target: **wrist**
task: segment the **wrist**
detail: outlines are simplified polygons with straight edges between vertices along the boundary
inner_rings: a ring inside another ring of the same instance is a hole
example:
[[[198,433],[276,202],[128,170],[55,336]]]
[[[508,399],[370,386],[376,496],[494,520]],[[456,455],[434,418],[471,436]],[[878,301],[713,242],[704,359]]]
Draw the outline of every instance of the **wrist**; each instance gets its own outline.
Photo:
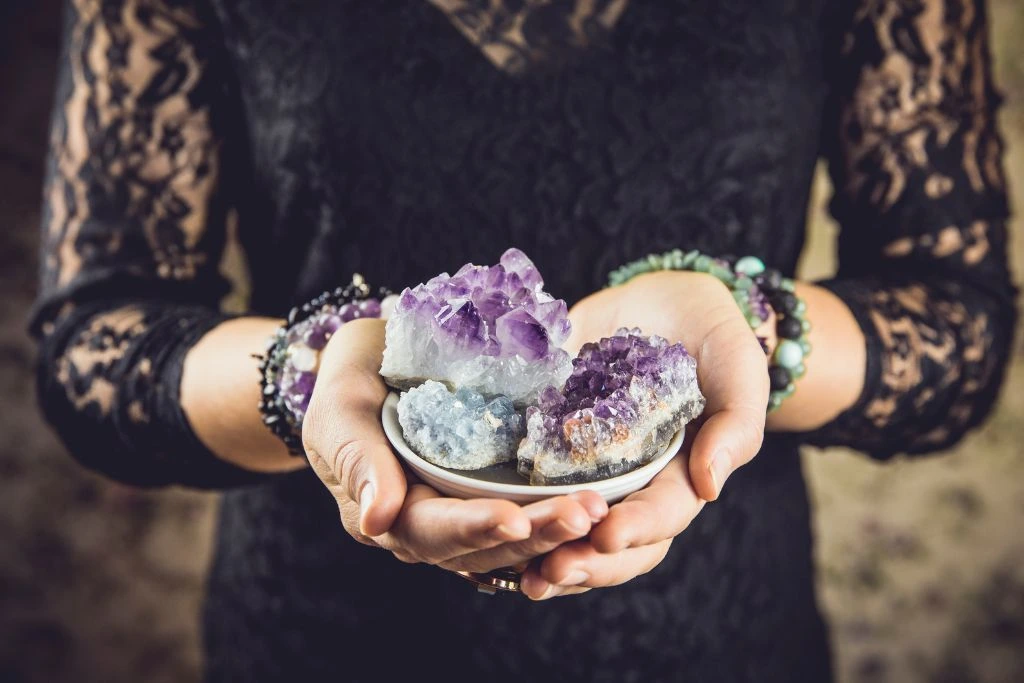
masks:
[[[684,273],[687,280],[703,282],[709,277],[718,281],[725,288],[758,340],[768,359],[768,374],[771,386],[768,408],[771,413],[795,392],[795,384],[806,372],[805,360],[811,349],[807,336],[810,326],[806,318],[806,305],[795,293],[795,282],[784,277],[780,271],[766,267],[761,260],[753,256],[716,258],[693,250],[686,252],[677,249],[663,254],[653,254],[629,263],[609,274],[609,286],[628,286],[637,280],[658,283],[673,276],[679,279]],[[714,304],[704,299],[705,310],[714,310]],[[687,289],[687,296],[702,296]]]
[[[259,356],[261,398],[258,405],[264,425],[285,444],[290,454],[300,456],[304,454],[302,443],[302,425],[319,373],[322,354],[336,332],[346,324],[358,319],[380,318],[383,312],[382,300],[391,292],[381,289],[377,296],[371,296],[371,289],[357,273],[350,285],[325,292],[302,306],[292,309],[285,323],[279,327],[267,342],[266,351]]]

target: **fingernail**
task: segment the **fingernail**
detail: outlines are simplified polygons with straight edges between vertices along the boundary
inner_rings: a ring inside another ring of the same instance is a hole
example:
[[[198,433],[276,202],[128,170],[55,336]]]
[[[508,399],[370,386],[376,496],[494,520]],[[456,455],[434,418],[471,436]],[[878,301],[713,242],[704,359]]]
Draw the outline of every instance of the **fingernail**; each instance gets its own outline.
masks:
[[[528,573],[523,576],[521,584],[521,590],[532,600],[539,600],[544,598],[551,590],[552,586],[536,574]],[[534,590],[541,585],[545,587],[537,598],[531,597],[536,591]]]
[[[561,592],[555,585],[549,584],[545,590],[536,600],[540,601],[549,599],[556,596]]]
[[[363,486],[360,492],[359,498],[360,512],[360,532],[368,536],[365,529],[367,517],[369,509],[373,502],[375,495],[375,487],[373,483],[368,481]]]
[[[583,496],[579,494],[571,494],[571,497],[581,503],[586,510],[592,523],[597,523],[603,520],[607,515],[608,511],[608,507],[604,500],[596,500],[589,496]]]
[[[495,539],[501,541],[515,541],[524,540],[530,536],[530,528],[521,524],[508,525],[504,524],[499,524],[491,530],[490,535]]]
[[[546,541],[557,542],[567,533],[571,535],[579,536],[586,533],[587,529],[574,527],[567,523],[565,520],[559,519],[549,523],[543,527],[540,533],[542,539]]]
[[[589,575],[584,571],[579,569],[575,569],[568,574],[565,579],[559,582],[559,585],[566,586],[576,586],[585,582],[589,579]]]
[[[716,496],[720,494],[723,486],[730,473],[731,462],[727,453],[723,451],[718,451],[713,456],[709,463],[708,468],[715,491]]]

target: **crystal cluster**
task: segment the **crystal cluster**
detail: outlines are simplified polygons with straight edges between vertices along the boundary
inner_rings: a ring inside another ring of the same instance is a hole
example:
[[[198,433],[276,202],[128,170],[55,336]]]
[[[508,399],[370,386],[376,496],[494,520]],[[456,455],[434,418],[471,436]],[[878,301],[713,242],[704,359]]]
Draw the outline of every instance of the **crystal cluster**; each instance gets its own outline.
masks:
[[[406,440],[419,455],[435,465],[460,470],[475,470],[515,459],[516,449],[524,434],[524,418],[516,410],[511,399],[504,396],[488,399],[472,389],[462,388],[452,393],[440,382],[429,381],[402,394],[397,407],[399,420]]]
[[[386,341],[381,374],[391,386],[405,390],[432,378],[450,387],[471,389],[487,396],[507,395],[520,407],[533,402],[543,387],[553,384],[559,387],[572,370],[569,355],[560,347],[570,332],[566,303],[544,292],[540,272],[523,252],[509,248],[495,266],[466,265],[453,275],[443,274],[402,293],[386,327]]]
[[[573,364],[573,370],[561,391],[550,385],[540,395],[538,405],[527,409],[527,434],[518,451],[518,470],[534,484],[580,483],[619,475],[646,463],[662,452],[676,431],[701,414],[705,401],[697,385],[696,363],[681,344],[670,344],[659,336],[643,337],[638,329],[630,330],[622,328],[612,337],[584,345]]]

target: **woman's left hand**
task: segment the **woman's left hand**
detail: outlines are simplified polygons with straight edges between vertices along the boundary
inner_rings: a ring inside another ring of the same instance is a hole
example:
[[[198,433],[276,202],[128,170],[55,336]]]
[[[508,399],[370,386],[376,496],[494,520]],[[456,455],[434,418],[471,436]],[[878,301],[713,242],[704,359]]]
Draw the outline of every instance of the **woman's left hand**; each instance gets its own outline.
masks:
[[[644,334],[658,334],[672,342],[681,341],[697,361],[698,382],[708,402],[695,433],[677,457],[644,488],[611,507],[606,519],[595,527],[588,538],[561,546],[529,569],[522,582],[524,593],[536,600],[624,583],[653,569],[663,560],[674,538],[686,528],[708,501],[716,500],[730,474],[755,456],[762,444],[769,388],[765,354],[727,287],[716,278],[701,273],[666,271],[639,276],[625,285],[601,291],[579,302],[570,312],[573,330],[567,346],[573,352],[584,343],[611,335],[620,327],[640,328]]]

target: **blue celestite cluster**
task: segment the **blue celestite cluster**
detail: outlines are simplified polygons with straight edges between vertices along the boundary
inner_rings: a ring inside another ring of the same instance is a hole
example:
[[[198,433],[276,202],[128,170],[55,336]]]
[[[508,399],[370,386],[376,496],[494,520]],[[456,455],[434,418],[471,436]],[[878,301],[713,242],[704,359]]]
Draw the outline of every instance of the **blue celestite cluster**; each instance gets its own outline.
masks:
[[[398,417],[406,440],[413,449],[425,459],[437,465],[460,470],[477,470],[514,459],[517,447],[525,432],[524,418],[516,409],[511,399],[505,396],[489,399],[473,389],[461,388],[451,393],[444,384],[434,381],[429,381],[404,393],[398,405]]]

